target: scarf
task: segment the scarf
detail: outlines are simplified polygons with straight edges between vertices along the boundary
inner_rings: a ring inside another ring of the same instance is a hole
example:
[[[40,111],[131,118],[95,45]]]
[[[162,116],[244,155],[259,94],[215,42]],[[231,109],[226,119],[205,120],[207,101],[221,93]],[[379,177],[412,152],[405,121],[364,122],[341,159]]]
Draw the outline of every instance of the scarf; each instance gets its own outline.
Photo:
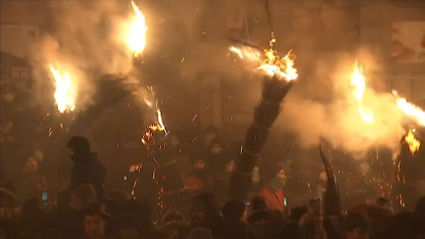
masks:
[[[286,185],[286,181],[287,179],[285,178],[275,177],[270,183],[269,185],[272,190],[272,191],[276,192],[280,191],[283,187],[284,186]]]

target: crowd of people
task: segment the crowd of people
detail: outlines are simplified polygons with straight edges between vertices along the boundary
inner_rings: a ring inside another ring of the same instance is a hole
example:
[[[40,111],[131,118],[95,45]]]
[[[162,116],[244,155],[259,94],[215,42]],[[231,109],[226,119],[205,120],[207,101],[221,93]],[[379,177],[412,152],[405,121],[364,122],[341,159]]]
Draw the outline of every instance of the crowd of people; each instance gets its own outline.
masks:
[[[49,189],[49,182],[44,175],[39,173],[39,164],[35,157],[28,158],[23,167],[24,176],[19,182],[4,184],[1,189],[1,238],[88,238],[92,239],[105,238],[217,238],[310,238],[314,239],[331,238],[345,238],[349,239],[366,238],[425,238],[425,196],[419,200],[413,212],[403,211],[395,213],[390,200],[380,197],[372,202],[358,201],[358,205],[338,215],[327,215],[322,206],[322,198],[313,198],[303,206],[301,202],[288,203],[285,187],[287,178],[285,165],[273,163],[266,167],[260,167],[263,172],[260,178],[258,166],[252,173],[252,192],[247,201],[231,200],[227,198],[227,189],[238,153],[239,142],[228,148],[214,127],[207,127],[203,135],[202,144],[197,144],[195,148],[183,147],[179,134],[171,133],[162,141],[156,145],[157,151],[151,158],[168,158],[159,166],[153,167],[133,166],[147,169],[145,178],[142,170],[135,170],[138,180],[145,179],[152,175],[152,169],[158,171],[156,177],[161,179],[150,178],[149,182],[157,187],[149,187],[149,183],[142,183],[132,189],[140,192],[131,194],[125,187],[114,190],[107,187],[107,169],[92,150],[88,139],[81,136],[74,136],[68,142],[67,146],[73,167],[65,187],[57,193]],[[179,195],[174,197],[180,204],[173,203],[166,200],[166,194]]]

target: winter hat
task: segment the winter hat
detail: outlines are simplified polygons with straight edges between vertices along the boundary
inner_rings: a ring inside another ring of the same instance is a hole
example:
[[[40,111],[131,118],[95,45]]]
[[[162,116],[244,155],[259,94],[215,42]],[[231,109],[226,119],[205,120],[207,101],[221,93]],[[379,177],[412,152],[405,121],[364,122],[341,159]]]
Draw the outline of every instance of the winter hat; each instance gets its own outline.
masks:
[[[221,211],[224,218],[227,219],[240,219],[246,210],[246,206],[242,201],[236,200],[232,200],[230,201],[229,201],[223,206]]]
[[[90,151],[90,144],[87,138],[86,138],[82,136],[73,136],[68,142],[67,147],[71,149],[76,153],[89,153]]]
[[[213,239],[212,231],[206,228],[201,227],[197,227],[190,232],[188,236],[189,239]]]
[[[87,184],[79,186],[78,186],[73,189],[71,193],[71,194],[75,196],[80,200],[84,202],[89,203],[96,202],[97,200],[96,191],[93,186],[92,184]]]
[[[260,166],[260,171],[264,173],[260,175],[265,183],[269,182],[271,180],[276,177],[279,172],[284,169],[283,165],[279,162],[274,162],[276,163],[269,163],[261,165]]]

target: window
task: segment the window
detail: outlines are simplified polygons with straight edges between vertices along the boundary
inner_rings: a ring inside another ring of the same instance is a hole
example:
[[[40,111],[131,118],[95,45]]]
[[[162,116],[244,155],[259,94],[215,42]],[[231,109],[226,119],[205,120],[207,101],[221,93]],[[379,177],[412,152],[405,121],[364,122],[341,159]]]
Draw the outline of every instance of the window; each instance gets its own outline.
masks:
[[[13,67],[11,76],[13,80],[23,81],[27,81],[28,79],[28,69],[25,67]]]

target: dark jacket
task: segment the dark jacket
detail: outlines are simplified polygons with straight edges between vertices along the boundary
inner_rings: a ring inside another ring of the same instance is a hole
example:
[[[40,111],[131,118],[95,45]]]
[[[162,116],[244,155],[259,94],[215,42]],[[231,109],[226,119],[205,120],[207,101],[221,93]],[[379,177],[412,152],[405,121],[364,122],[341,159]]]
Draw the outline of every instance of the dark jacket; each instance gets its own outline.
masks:
[[[103,164],[97,159],[97,155],[94,153],[90,153],[85,155],[77,155],[75,154],[71,156],[74,166],[71,172],[69,189],[71,190],[76,187],[87,184],[92,184],[97,192],[98,199],[103,199],[104,195],[104,186],[106,175],[106,170]]]

